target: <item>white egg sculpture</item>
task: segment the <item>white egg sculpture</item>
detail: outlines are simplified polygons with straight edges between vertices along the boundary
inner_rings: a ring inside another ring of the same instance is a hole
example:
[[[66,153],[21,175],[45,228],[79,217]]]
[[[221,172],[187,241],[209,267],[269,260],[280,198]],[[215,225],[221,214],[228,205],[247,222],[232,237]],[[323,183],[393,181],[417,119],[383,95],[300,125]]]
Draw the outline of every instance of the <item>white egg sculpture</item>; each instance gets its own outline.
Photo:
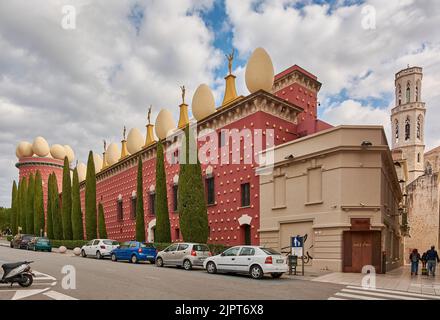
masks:
[[[58,252],[62,254],[66,253],[67,249],[65,246],[61,246],[58,248]]]
[[[68,145],[64,145],[65,152],[69,162],[70,163],[74,160],[75,156],[73,149]]]
[[[135,128],[132,128],[129,132],[127,138],[127,147],[129,154],[133,154],[141,150],[145,140],[139,129]]]
[[[73,252],[75,256],[79,256],[81,253],[81,248],[77,247],[76,246],[73,250]]]
[[[270,92],[272,88],[274,81],[274,69],[271,58],[267,52],[262,48],[258,48],[254,50],[254,51],[248,61],[246,68],[245,75],[245,79],[246,85],[249,91],[253,93],[259,90],[264,90]]]
[[[81,182],[85,180],[86,178],[87,167],[83,162],[79,163],[77,167],[78,175],[79,182]]]
[[[193,96],[192,103],[192,113],[196,120],[200,121],[201,120],[212,114],[216,111],[215,104],[215,100],[212,92],[208,85],[202,83],[196,90]]]
[[[19,151],[19,146],[17,145],[15,153],[16,153],[16,156],[19,160],[21,158],[20,149]]]
[[[103,161],[100,155],[93,153],[93,157],[95,168],[95,173],[99,173],[100,172],[102,167]]]
[[[29,142],[25,141],[21,141],[18,145],[17,147],[16,154],[20,156],[20,158],[26,157],[30,157],[33,155],[33,151],[32,146]]]
[[[66,153],[64,148],[62,145],[58,144],[55,144],[51,146],[50,151],[51,154],[54,159],[62,160],[66,157]]]
[[[115,143],[111,143],[107,148],[105,156],[106,157],[106,161],[108,165],[112,165],[118,162],[119,159],[121,154],[120,150],[117,144]]]
[[[50,152],[50,148],[48,143],[43,137],[39,136],[35,138],[32,145],[33,151],[36,155],[40,157],[44,157],[48,156]]]
[[[156,119],[155,124],[155,130],[157,137],[161,140],[166,138],[176,127],[173,117],[170,111],[166,109],[162,109],[159,113]]]

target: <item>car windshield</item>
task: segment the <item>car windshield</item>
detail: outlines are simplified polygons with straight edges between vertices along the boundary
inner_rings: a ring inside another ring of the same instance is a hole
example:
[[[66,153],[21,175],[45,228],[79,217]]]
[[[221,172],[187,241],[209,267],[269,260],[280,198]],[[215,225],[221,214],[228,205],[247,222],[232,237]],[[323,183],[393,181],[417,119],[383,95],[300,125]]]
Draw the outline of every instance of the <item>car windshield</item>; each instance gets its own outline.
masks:
[[[49,239],[45,238],[39,238],[37,241],[41,243],[48,243],[49,241]]]
[[[193,250],[198,251],[209,251],[209,250],[208,246],[204,245],[194,245],[193,248]]]
[[[269,248],[259,248],[268,255],[280,255],[280,253],[273,249]]]
[[[103,243],[106,245],[118,245],[118,242],[117,241],[109,240],[103,240]]]

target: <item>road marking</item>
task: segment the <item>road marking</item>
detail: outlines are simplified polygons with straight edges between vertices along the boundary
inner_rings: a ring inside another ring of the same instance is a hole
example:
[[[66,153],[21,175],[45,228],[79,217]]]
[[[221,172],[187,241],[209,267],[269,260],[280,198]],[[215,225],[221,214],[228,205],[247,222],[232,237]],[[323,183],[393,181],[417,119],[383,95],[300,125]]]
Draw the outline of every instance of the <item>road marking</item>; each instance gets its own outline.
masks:
[[[160,278],[151,276],[145,276],[145,278],[155,280],[160,280]]]
[[[351,294],[338,292],[334,295],[339,296],[356,299],[369,300],[386,300],[382,298],[377,298],[366,296],[354,294]]]
[[[61,293],[53,290],[43,293],[45,295],[55,300],[78,300],[78,299]]]
[[[425,300],[421,298],[420,298],[404,296],[400,295],[392,294],[388,294],[370,291],[362,290],[342,289],[342,292],[357,293],[361,292],[362,293],[372,296],[387,298],[405,300]]]
[[[33,273],[34,273],[36,277],[33,278],[36,280],[49,280],[56,281],[57,279],[47,274],[42,273],[37,271],[33,271]]]
[[[374,291],[379,292],[397,294],[402,295],[406,295],[416,297],[432,299],[440,299],[440,297],[439,296],[423,294],[415,293],[401,291],[382,289],[372,289],[360,287],[352,286],[347,286],[347,288],[354,289],[362,290],[370,292],[370,291]]]
[[[13,296],[11,300],[19,300],[24,298],[29,297],[33,295],[39,294],[43,292],[48,290],[50,288],[47,288],[43,289],[39,289],[41,290],[36,289],[28,290],[22,290],[16,291],[15,295]]]
[[[347,300],[347,299],[335,297],[332,297],[328,298],[328,300]]]

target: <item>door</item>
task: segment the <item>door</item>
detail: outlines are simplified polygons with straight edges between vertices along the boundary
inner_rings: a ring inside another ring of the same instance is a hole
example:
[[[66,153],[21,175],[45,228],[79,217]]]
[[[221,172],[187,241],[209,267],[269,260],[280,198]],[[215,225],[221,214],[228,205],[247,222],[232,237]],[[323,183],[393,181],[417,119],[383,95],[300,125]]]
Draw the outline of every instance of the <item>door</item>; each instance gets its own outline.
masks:
[[[244,244],[247,245],[251,245],[251,229],[250,225],[246,224],[247,225],[243,225],[244,240]]]
[[[128,250],[126,250],[126,254],[125,259],[129,260],[133,254],[136,254],[137,256],[138,247],[138,243],[134,241],[130,242],[130,245]]]
[[[238,271],[243,272],[248,272],[253,261],[255,254],[255,249],[250,247],[242,247],[242,248],[239,254],[236,259],[236,267]]]
[[[372,231],[357,231],[352,232],[344,232],[344,272],[362,272],[362,268],[367,265],[372,265],[376,268],[376,272],[380,273],[380,254],[381,250],[380,243],[380,232]],[[377,258],[377,257],[379,257],[379,262]]]
[[[187,251],[189,251],[189,245],[187,244],[179,244],[174,256],[174,258],[177,264],[179,265],[183,265],[183,260],[186,255],[191,254]]]
[[[174,259],[175,253],[176,249],[177,251],[178,246],[177,244],[173,244],[164,250],[164,251],[161,255],[164,263],[167,264],[174,264],[175,262],[175,257]]]
[[[242,247],[234,247],[225,251],[219,258],[217,265],[217,269],[220,270],[238,271],[237,268],[236,264],[237,260],[237,256],[241,248]]]

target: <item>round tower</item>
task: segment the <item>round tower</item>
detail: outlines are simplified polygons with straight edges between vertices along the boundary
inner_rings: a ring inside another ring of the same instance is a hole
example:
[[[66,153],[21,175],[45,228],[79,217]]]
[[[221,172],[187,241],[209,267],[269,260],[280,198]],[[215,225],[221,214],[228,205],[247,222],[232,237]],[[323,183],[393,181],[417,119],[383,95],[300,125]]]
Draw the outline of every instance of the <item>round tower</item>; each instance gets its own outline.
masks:
[[[424,173],[424,149],[425,151],[424,136],[425,104],[421,98],[422,81],[423,75],[421,67],[409,67],[396,73],[395,78],[395,102],[396,106],[392,109],[391,116],[392,138],[392,146],[393,150],[401,150],[403,159],[407,160],[408,174],[408,178],[407,185]]]

